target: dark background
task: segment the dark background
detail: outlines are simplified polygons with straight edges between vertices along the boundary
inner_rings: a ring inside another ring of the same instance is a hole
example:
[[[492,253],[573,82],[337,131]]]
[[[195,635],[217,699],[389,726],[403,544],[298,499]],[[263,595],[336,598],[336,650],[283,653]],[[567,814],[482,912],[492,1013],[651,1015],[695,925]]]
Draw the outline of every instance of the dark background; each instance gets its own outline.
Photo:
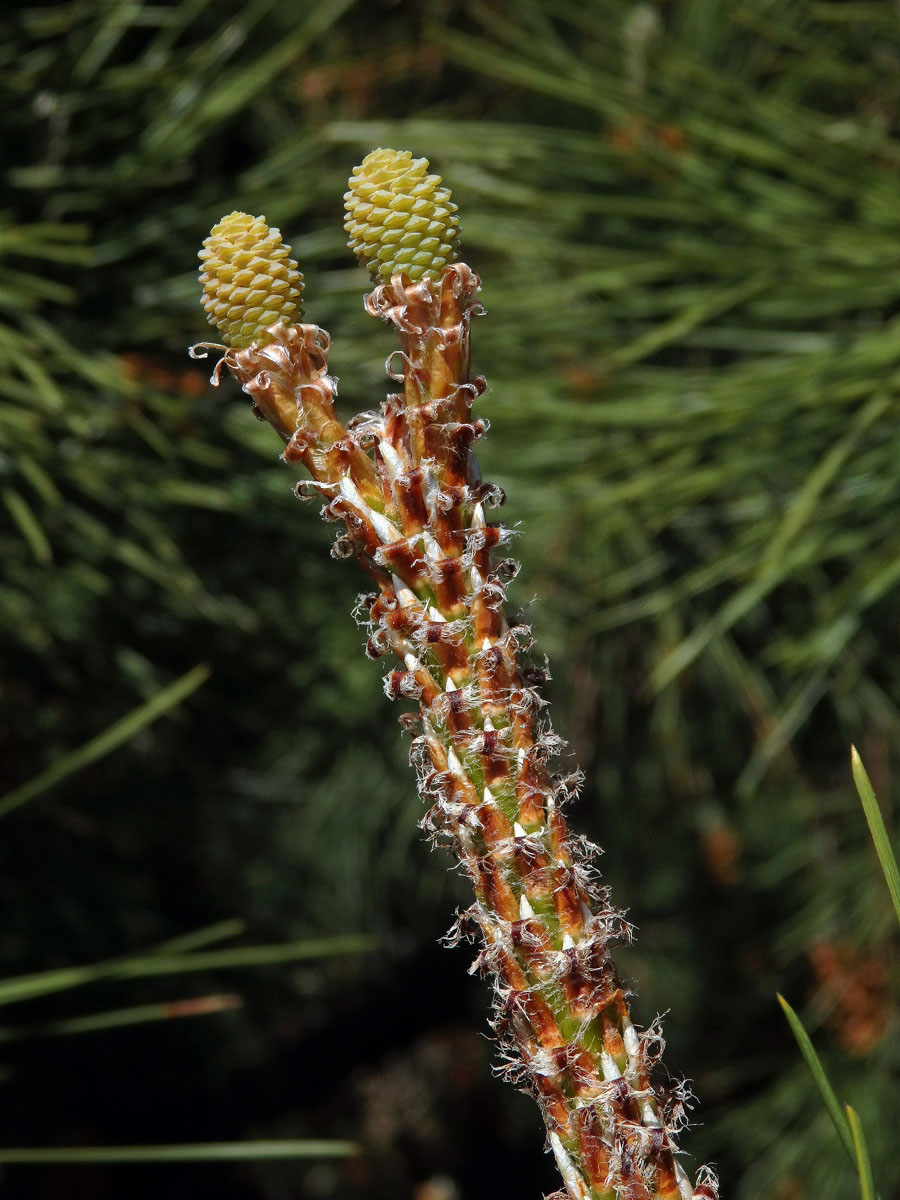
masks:
[[[900,18],[894,2],[537,0],[397,3],[76,0],[10,8],[0,22],[6,192],[0,215],[0,607],[0,791],[24,784],[202,662],[210,679],[125,744],[4,815],[0,832],[0,968],[6,977],[127,956],[232,917],[245,924],[222,949],[368,934],[376,947],[316,958],[103,981],[6,1007],[0,1025],[0,1141],[4,1147],[90,1146],[311,1137],[360,1139],[365,1155],[355,1161],[3,1168],[0,1193],[13,1197],[412,1198],[536,1197],[557,1186],[534,1105],[492,1077],[485,984],[467,975],[468,953],[437,946],[466,889],[423,844],[408,752],[350,614],[361,581],[353,565],[331,562],[317,504],[298,505],[276,443],[229,384],[216,393],[184,347],[209,335],[199,304],[194,255],[212,222],[234,207],[262,213],[285,232],[306,275],[307,318],[330,328],[345,414],[379,403],[390,336],[361,311],[366,280],[343,247],[341,197],[350,168],[373,146],[389,143],[429,157],[461,207],[464,256],[483,277],[487,318],[475,325],[475,370],[488,376],[483,472],[503,485],[523,569],[514,592],[552,663],[555,724],[588,777],[572,822],[604,846],[603,873],[639,935],[619,957],[643,1024],[667,1009],[668,1070],[691,1078],[700,1101],[685,1163],[718,1162],[725,1196],[825,1200],[854,1194],[855,1179],[774,999],[778,989],[802,1012],[837,1090],[861,1112],[883,1200],[900,1194],[896,966],[891,913],[849,777],[849,742],[857,742],[888,813],[899,741],[900,233]],[[54,1036],[48,1022],[136,1006],[238,993],[219,1013]]]

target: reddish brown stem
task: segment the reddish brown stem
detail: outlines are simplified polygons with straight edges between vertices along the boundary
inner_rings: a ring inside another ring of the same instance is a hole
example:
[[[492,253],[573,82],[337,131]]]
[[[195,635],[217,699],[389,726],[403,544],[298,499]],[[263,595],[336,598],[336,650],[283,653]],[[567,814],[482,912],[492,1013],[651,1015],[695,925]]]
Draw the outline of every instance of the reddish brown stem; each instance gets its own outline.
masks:
[[[531,632],[506,620],[505,587],[517,566],[492,558],[506,531],[486,521],[483,504],[501,494],[480,482],[470,449],[486,428],[471,412],[485,381],[469,378],[469,328],[480,281],[465,264],[454,264],[436,281],[396,277],[367,297],[366,308],[396,327],[402,350],[389,364],[405,387],[387,398],[380,415],[345,429],[334,415],[331,383],[324,371],[328,337],[309,325],[270,331],[274,342],[225,359],[260,411],[287,441],[286,459],[302,461],[329,501],[325,514],[343,520],[349,535],[338,544],[355,552],[379,588],[368,600],[371,628],[368,651],[373,657],[393,651],[400,662],[385,679],[388,695],[418,702],[417,729],[412,751],[423,795],[432,803],[423,825],[435,837],[450,843],[474,888],[475,902],[452,932],[452,939],[478,932],[482,946],[476,965],[494,981],[494,1025],[502,1047],[505,1074],[536,1096],[571,1200],[698,1200],[716,1195],[713,1174],[702,1171],[695,1189],[676,1161],[675,1135],[684,1122],[685,1089],[663,1095],[649,1072],[663,1045],[657,1026],[638,1034],[609,947],[629,930],[597,881],[592,846],[570,835],[560,806],[577,793],[580,778],[552,774],[549,766],[562,744],[551,731],[537,683],[526,662]]]

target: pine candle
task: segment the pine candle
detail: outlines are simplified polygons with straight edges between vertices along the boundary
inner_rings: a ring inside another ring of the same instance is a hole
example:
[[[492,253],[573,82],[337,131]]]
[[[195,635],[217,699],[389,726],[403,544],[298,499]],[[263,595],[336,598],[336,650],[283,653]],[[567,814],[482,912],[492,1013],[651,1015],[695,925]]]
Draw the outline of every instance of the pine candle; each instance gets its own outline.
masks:
[[[687,1090],[683,1085],[662,1091],[650,1073],[664,1046],[658,1023],[638,1032],[609,948],[630,931],[599,882],[589,842],[570,834],[561,808],[577,794],[581,776],[550,771],[562,743],[549,726],[536,672],[526,664],[532,635],[526,625],[509,623],[504,609],[506,585],[519,568],[512,559],[495,557],[509,539],[502,525],[487,521],[486,508],[502,503],[501,489],[481,481],[472,451],[486,424],[471,412],[486,383],[470,376],[470,321],[478,313],[479,276],[457,258],[458,218],[448,188],[410,153],[378,149],[353,171],[345,201],[351,246],[377,285],[365,301],[366,310],[394,327],[401,348],[388,364],[403,391],[388,396],[379,413],[342,425],[334,411],[334,385],[326,370],[330,339],[318,326],[297,323],[302,280],[278,233],[259,219],[234,212],[214,228],[201,253],[205,308],[227,339],[214,381],[225,364],[285,442],[284,460],[302,464],[326,501],[323,515],[345,527],[333,550],[336,557],[355,556],[370,578],[368,655],[395,660],[384,681],[388,696],[415,702],[402,723],[413,733],[412,756],[428,809],[423,828],[453,849],[474,890],[474,902],[449,935],[480,939],[476,967],[494,983],[493,1027],[500,1043],[505,1075],[537,1098],[569,1200],[713,1200],[718,1189],[713,1172],[703,1167],[693,1185],[677,1159],[676,1135],[686,1123]]]

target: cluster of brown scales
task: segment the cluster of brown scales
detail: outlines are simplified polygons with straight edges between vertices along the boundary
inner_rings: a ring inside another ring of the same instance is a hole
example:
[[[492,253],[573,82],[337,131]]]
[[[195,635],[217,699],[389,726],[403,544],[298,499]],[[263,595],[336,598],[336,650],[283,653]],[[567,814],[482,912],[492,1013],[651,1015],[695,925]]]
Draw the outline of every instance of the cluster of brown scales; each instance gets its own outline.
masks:
[[[389,361],[389,374],[403,389],[388,396],[378,413],[364,413],[345,426],[334,413],[334,382],[326,372],[330,337],[315,325],[274,323],[243,349],[227,348],[223,361],[285,442],[284,460],[304,464],[311,486],[325,497],[324,515],[344,526],[333,553],[357,558],[375,585],[365,604],[369,620],[368,655],[395,658],[384,684],[389,697],[414,701],[418,710],[405,714],[422,793],[430,805],[423,825],[432,835],[450,843],[474,889],[475,899],[450,936],[481,936],[476,966],[494,982],[494,1026],[501,1042],[504,1073],[536,1096],[570,1200],[714,1200],[715,1176],[704,1167],[693,1184],[677,1160],[675,1136],[685,1123],[686,1089],[661,1090],[650,1075],[663,1043],[657,1024],[638,1033],[609,949],[629,930],[598,883],[590,845],[570,835],[561,808],[578,791],[579,777],[551,773],[562,742],[551,731],[535,670],[529,664],[530,630],[506,619],[505,590],[518,565],[495,554],[508,539],[502,525],[487,521],[485,510],[502,502],[501,490],[480,480],[472,448],[487,426],[471,412],[486,383],[470,376],[469,331],[481,282],[468,265],[439,262],[415,281],[400,270],[366,297],[366,310],[393,326],[401,347]],[[376,278],[383,278],[384,257],[369,263]],[[366,162],[353,176],[365,180]]]

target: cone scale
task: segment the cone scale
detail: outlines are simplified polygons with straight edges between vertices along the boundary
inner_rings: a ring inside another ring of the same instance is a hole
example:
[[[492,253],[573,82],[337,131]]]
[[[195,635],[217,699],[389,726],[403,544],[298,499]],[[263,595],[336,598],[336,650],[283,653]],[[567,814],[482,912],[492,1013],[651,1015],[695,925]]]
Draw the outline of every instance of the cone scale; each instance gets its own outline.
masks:
[[[578,792],[579,775],[557,776],[550,769],[563,744],[550,729],[535,674],[527,662],[531,631],[505,616],[505,590],[518,565],[501,554],[508,535],[485,511],[503,500],[499,488],[481,482],[472,450],[486,426],[472,411],[486,384],[469,369],[470,322],[478,313],[479,277],[463,262],[444,264],[439,256],[415,281],[402,271],[378,285],[365,301],[367,311],[395,328],[401,350],[388,361],[389,373],[403,389],[388,396],[380,411],[344,427],[333,413],[333,386],[327,374],[328,336],[312,325],[274,325],[264,333],[268,344],[227,352],[224,362],[286,442],[285,461],[302,463],[326,501],[324,515],[343,524],[335,555],[355,555],[376,586],[366,600],[369,617],[368,655],[394,658],[384,682],[388,697],[413,702],[401,722],[414,734],[411,754],[428,811],[422,825],[433,838],[449,845],[472,884],[475,901],[448,934],[450,941],[473,937],[481,944],[475,967],[493,982],[495,1032],[500,1043],[504,1075],[536,1097],[569,1200],[711,1200],[718,1194],[713,1174],[704,1168],[693,1185],[677,1160],[676,1135],[684,1123],[685,1090],[677,1087],[665,1096],[655,1085],[650,1071],[663,1046],[658,1027],[636,1031],[610,947],[630,932],[597,880],[590,844],[571,835],[561,809]],[[375,242],[364,230],[357,238],[368,248]]]

